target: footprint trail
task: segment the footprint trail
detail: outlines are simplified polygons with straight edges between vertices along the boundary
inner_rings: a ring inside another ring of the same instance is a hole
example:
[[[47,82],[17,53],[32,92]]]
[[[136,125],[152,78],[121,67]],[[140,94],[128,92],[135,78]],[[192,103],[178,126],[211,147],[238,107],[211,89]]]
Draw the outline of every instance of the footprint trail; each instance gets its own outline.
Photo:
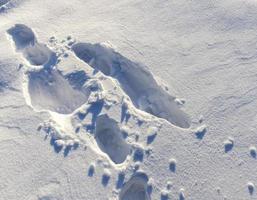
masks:
[[[40,68],[36,70],[31,70],[27,72],[27,85],[28,95],[32,106],[39,110],[48,110],[63,114],[67,114],[71,113],[80,106],[87,101],[89,94],[88,90],[85,88],[83,88],[83,84],[86,82],[88,77],[86,76],[85,72],[81,71],[76,71],[71,74],[64,75],[54,67],[57,63],[56,62],[56,57],[55,53],[44,44],[38,43],[35,35],[32,29],[22,24],[17,24],[6,32],[10,34],[15,44],[17,51],[22,53],[26,60],[33,66],[37,66]]]

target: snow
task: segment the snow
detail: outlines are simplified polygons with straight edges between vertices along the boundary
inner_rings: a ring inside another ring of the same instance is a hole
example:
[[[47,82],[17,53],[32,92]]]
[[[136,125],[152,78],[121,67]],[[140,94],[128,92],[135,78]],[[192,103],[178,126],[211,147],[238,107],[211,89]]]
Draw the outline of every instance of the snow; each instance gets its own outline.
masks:
[[[256,60],[257,2],[253,0],[228,0],[200,1],[178,0],[171,1],[161,0],[126,0],[120,1],[108,0],[0,0],[0,196],[0,200],[85,200],[156,200],[175,199],[184,200],[256,199],[257,169],[256,157],[257,105],[256,97],[257,93],[256,85],[257,77]]]

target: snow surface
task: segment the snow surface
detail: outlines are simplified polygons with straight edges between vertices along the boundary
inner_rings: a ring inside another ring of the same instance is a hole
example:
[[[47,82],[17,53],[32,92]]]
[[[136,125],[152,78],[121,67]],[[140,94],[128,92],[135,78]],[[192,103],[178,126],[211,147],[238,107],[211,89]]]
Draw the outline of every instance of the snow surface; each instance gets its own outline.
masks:
[[[184,200],[239,200],[256,199],[257,171],[256,149],[257,145],[257,125],[256,102],[257,90],[256,48],[257,40],[257,0],[227,0],[199,1],[179,0],[68,0],[0,0],[0,159],[0,200],[163,200],[173,199]]]

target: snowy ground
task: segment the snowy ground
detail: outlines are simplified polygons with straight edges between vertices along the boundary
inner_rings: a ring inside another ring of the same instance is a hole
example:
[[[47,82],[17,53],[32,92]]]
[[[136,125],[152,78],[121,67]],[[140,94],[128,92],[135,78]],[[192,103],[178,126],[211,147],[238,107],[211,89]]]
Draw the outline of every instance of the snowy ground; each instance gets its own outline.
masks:
[[[195,1],[181,0],[35,0],[0,0],[0,179],[0,200],[166,200],[170,199],[187,200],[238,200],[257,199],[257,112],[257,85],[257,0],[201,0]]]

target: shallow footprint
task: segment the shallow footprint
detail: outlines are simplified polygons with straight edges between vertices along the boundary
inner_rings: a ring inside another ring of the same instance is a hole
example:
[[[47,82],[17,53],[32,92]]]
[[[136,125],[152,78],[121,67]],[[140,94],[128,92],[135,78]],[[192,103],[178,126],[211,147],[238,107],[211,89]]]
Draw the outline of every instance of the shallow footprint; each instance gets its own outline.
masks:
[[[95,138],[100,149],[109,156],[109,157],[115,164],[119,164],[125,161],[127,157],[130,152],[130,147],[123,138],[119,127],[116,121],[108,117],[108,115],[104,114],[105,115],[101,115],[97,118],[96,125]]]
[[[119,196],[119,200],[149,200],[151,199],[148,193],[147,192],[147,187],[148,177],[143,173],[137,173],[126,183],[121,191]]]

